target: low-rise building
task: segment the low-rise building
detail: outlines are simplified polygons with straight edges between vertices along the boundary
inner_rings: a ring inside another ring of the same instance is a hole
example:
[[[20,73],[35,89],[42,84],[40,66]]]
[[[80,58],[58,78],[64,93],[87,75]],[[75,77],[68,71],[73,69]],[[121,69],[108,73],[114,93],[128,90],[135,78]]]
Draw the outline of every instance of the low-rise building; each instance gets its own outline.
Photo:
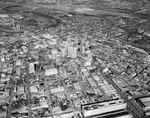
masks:
[[[136,98],[136,101],[143,110],[147,117],[148,116],[149,118],[150,114],[150,96],[144,96],[146,97],[142,97]]]
[[[45,70],[45,75],[48,76],[57,75],[58,73],[57,69],[55,68],[49,68]]]

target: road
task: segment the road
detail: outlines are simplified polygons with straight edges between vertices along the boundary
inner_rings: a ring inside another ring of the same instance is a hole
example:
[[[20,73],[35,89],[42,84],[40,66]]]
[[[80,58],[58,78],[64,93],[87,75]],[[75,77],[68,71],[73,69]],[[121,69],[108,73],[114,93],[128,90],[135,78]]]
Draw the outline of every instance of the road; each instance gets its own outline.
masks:
[[[45,83],[44,81],[45,85],[46,90],[45,90],[47,98],[49,109],[51,114],[53,114],[53,110],[51,105],[52,103],[51,104],[50,91],[48,86],[49,86],[48,80],[47,82],[45,75],[44,77],[45,79]]]
[[[27,90],[27,94],[28,108],[28,117],[31,118],[32,118],[31,111],[31,94],[29,86],[30,87],[29,81],[30,79],[29,75],[26,76],[29,76],[25,79],[27,79],[27,85],[26,83]]]
[[[12,99],[14,95],[14,90],[13,92],[14,88],[14,81],[15,73],[16,67],[15,69],[15,64],[13,64],[12,74],[13,74],[11,78],[9,83],[10,85],[10,89],[9,94],[10,98],[9,99],[9,103],[7,109],[7,113],[6,118],[11,118],[11,114],[12,104]]]
[[[128,105],[135,113],[136,114],[137,114],[139,118],[143,118],[145,116],[143,111],[140,109],[139,108],[137,105],[132,102],[133,101],[128,100],[127,96],[124,94],[123,93],[119,87],[113,82],[111,78],[107,78],[103,73],[101,70],[101,73],[105,79],[109,84],[113,85],[113,86],[116,90],[119,95],[125,100],[125,103],[126,101]],[[136,118],[137,118],[137,117],[136,116]]]
[[[119,87],[111,80],[113,79],[106,77],[103,73],[101,68],[100,71],[101,74],[104,78],[109,84],[113,85],[113,86],[116,90],[119,95],[125,100],[125,103],[126,101],[128,105],[135,113],[136,114],[138,115],[139,118],[143,118],[145,116],[143,111],[135,104],[131,101],[127,99],[129,98],[125,95],[123,93]],[[84,68],[86,68],[86,70],[87,70],[89,74],[91,74],[89,70],[82,64],[84,63],[81,63]],[[137,118],[137,116],[135,117],[136,118]]]
[[[29,64],[30,63],[26,62],[26,66],[27,70],[26,75],[27,73],[26,82],[27,94],[28,108],[28,118],[32,118],[31,109],[31,98],[30,85],[30,79],[29,68]],[[28,57],[30,57],[30,53],[28,49],[27,56]]]
[[[9,104],[7,108],[7,113],[6,118],[11,118],[11,111],[12,107],[11,106],[12,102],[13,90],[13,84],[12,83],[14,82],[11,82],[12,80],[12,78],[11,78],[10,83],[11,85],[10,84],[11,88],[9,92],[10,97],[9,100]]]

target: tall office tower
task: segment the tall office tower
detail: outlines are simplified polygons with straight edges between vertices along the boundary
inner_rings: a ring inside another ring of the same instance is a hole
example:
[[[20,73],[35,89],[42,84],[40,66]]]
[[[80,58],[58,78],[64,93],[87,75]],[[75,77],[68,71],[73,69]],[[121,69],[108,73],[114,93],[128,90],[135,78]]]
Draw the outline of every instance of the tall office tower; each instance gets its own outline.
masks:
[[[72,58],[77,58],[77,49],[76,45],[73,45],[73,51]]]
[[[85,61],[84,65],[87,66],[91,66],[93,59],[92,53],[90,52],[89,51],[87,57],[85,57]]]
[[[84,54],[85,52],[85,48],[84,44],[81,48],[81,54]]]
[[[62,58],[66,56],[67,56],[67,48],[66,47],[62,47],[61,50],[61,56]]]
[[[73,47],[72,45],[68,45],[67,49],[68,53],[67,57],[68,55],[68,57],[72,57]]]
[[[74,45],[69,45],[68,48],[68,57],[72,58],[76,58],[77,56],[77,47]]]
[[[81,45],[85,45],[86,39],[87,41],[87,33],[85,33],[82,40],[81,41]]]
[[[55,60],[57,64],[60,64],[61,59],[61,55],[59,51],[56,56],[56,60]]]
[[[52,58],[55,59],[56,59],[57,54],[57,50],[56,49],[52,49]]]
[[[77,45],[78,45],[78,42],[79,40],[77,36],[74,38],[74,44]]]
[[[29,66],[29,73],[35,73],[34,63],[30,63]]]
[[[85,45],[85,38],[84,38],[81,40],[81,44],[82,46]]]
[[[18,23],[16,26],[16,31],[20,31],[20,25]]]
[[[71,40],[72,40],[71,35],[71,33],[69,33],[69,35],[67,39],[68,44],[70,44]]]
[[[89,46],[89,40],[86,40],[85,45],[86,50]]]

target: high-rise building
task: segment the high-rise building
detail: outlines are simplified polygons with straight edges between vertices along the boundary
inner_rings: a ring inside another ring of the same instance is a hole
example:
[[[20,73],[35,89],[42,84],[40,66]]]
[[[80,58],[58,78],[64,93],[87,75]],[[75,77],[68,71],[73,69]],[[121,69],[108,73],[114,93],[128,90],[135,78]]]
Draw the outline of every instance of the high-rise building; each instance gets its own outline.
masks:
[[[86,41],[84,37],[81,41],[81,45],[85,45],[85,41]]]
[[[85,52],[85,46],[82,46],[81,49],[81,53],[84,54]]]
[[[85,45],[85,43],[87,39],[87,34],[84,34],[84,36],[82,40],[81,41],[81,45]]]
[[[56,49],[52,49],[52,58],[55,59],[56,59],[57,54],[57,50]]]
[[[93,59],[93,56],[91,52],[88,54],[88,59],[91,63]]]
[[[71,35],[70,33],[67,39],[67,43],[70,44],[72,39],[71,36]]]
[[[61,56],[62,58],[66,56],[67,56],[67,48],[66,47],[62,47],[61,50]]]
[[[29,66],[29,73],[35,73],[34,63],[30,63]]]
[[[68,57],[72,58],[76,58],[77,56],[77,47],[74,45],[69,45],[68,48]]]
[[[77,49],[76,45],[73,45],[73,51],[72,58],[77,58]]]
[[[74,44],[77,45],[78,45],[79,40],[77,36],[74,38]]]
[[[20,25],[18,23],[16,26],[16,31],[20,31]]]
[[[85,48],[87,49],[89,46],[89,40],[86,40],[85,43]]]
[[[72,45],[68,45],[67,49],[68,51],[68,57],[72,57],[73,47]]]
[[[60,64],[61,58],[61,53],[59,51],[56,56],[56,60],[55,60],[57,64]]]

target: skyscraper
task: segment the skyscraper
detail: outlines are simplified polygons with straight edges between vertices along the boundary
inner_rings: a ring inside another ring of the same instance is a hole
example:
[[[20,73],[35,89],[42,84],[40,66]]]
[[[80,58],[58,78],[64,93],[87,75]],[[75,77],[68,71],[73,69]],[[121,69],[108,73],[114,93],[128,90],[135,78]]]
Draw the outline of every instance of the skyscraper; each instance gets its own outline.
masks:
[[[72,58],[76,58],[77,56],[77,47],[74,45],[69,45],[68,48],[68,57]]]
[[[58,52],[56,56],[56,63],[59,64],[61,60],[61,52]]]
[[[57,50],[56,49],[52,49],[52,58],[55,59],[56,59],[57,54]]]
[[[86,40],[85,43],[85,48],[87,49],[89,46],[89,40]]]
[[[66,47],[62,47],[61,50],[61,56],[62,58],[66,56],[67,56],[67,48]]]
[[[77,58],[77,49],[76,45],[73,45],[73,49],[72,58]]]
[[[81,48],[81,53],[84,54],[85,52],[85,48],[84,44]]]
[[[85,45],[85,43],[87,39],[87,34],[85,33],[82,40],[82,45]]]
[[[78,40],[79,42],[77,35],[74,39],[75,46],[76,45],[78,45]]]
[[[16,31],[20,31],[20,25],[18,23],[16,26]]]

